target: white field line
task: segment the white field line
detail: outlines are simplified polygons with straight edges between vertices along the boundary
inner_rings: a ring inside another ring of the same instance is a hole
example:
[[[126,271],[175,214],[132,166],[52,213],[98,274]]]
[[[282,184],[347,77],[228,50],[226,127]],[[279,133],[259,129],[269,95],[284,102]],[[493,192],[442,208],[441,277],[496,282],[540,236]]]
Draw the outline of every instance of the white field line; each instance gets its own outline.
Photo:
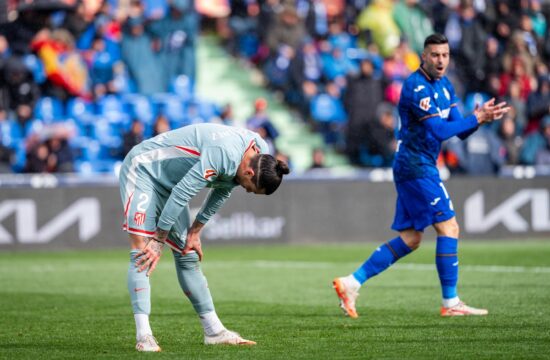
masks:
[[[223,269],[240,267],[260,269],[286,269],[309,270],[338,269],[345,267],[353,269],[359,266],[361,262],[319,262],[297,261],[246,260],[242,261],[237,260],[233,261],[210,261],[206,260],[203,264],[204,269]],[[546,274],[550,273],[550,267],[542,266],[533,267],[523,266],[478,265],[460,265],[460,271],[494,273],[539,273]],[[46,264],[40,265],[34,264],[23,269],[26,272],[90,271],[93,266],[84,263],[65,263],[63,264]],[[436,271],[435,264],[412,264],[395,264],[392,268],[399,270],[418,271]],[[123,262],[119,263],[110,262],[98,265],[98,271],[124,271],[128,265]],[[158,269],[170,269],[175,266],[170,263],[162,263],[157,266]],[[5,267],[0,265],[0,272],[9,272],[14,270],[10,267]]]
[[[210,263],[206,262],[204,266],[214,268],[220,267],[235,266],[237,263],[243,266],[249,266],[257,268],[301,269],[317,269],[340,268],[344,266],[358,267],[360,263],[341,262],[343,263],[323,262],[291,261],[280,261],[258,260],[256,261],[214,261]],[[460,271],[484,272],[501,273],[550,273],[550,267],[505,266],[493,265],[461,265]],[[392,268],[402,270],[425,271],[436,271],[435,264],[395,264]]]

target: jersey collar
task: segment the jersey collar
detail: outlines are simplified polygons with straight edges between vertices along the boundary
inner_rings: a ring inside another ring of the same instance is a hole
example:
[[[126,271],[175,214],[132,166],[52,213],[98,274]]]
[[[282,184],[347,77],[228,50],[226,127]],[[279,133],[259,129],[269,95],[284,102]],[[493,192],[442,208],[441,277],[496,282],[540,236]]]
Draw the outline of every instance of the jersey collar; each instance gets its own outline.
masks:
[[[419,68],[419,72],[429,81],[434,81],[434,79],[430,77],[430,75],[423,69],[422,64],[424,63],[422,63]]]

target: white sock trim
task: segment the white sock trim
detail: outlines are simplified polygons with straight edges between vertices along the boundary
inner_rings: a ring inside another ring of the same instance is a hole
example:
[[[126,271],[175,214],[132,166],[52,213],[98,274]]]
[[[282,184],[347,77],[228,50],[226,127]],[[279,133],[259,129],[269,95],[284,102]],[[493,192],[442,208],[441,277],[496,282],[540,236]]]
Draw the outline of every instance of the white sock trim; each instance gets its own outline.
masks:
[[[442,301],[443,307],[448,308],[453,307],[459,304],[460,300],[458,296],[453,298],[448,299],[444,299],[443,297]]]
[[[212,336],[218,334],[226,328],[224,326],[218,317],[217,313],[214,311],[212,311],[207,313],[199,315],[200,322],[203,327],[205,335]]]
[[[152,331],[150,327],[149,320],[149,315],[147,314],[134,314],[134,316],[136,327],[136,339],[138,339],[146,335],[152,335]]]
[[[346,277],[345,278],[349,285],[353,287],[356,291],[357,290],[361,287],[361,283],[355,278],[353,274],[351,274]]]

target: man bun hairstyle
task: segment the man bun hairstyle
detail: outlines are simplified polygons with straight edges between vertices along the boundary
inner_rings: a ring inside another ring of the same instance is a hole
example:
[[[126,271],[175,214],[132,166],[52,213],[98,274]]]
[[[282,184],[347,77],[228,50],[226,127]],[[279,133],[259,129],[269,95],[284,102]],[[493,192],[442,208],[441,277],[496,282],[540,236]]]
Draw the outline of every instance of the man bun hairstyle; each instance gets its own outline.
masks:
[[[443,34],[435,33],[433,34],[428,36],[425,40],[424,45],[424,49],[428,47],[430,45],[435,45],[446,44],[448,43],[448,39]]]
[[[284,162],[280,160],[276,160],[272,155],[266,154],[257,154],[252,161],[252,166],[254,170],[254,176],[252,179],[255,184],[257,189],[265,189],[265,194],[270,195],[276,191],[282,181],[284,175],[289,174],[290,171],[288,165]]]

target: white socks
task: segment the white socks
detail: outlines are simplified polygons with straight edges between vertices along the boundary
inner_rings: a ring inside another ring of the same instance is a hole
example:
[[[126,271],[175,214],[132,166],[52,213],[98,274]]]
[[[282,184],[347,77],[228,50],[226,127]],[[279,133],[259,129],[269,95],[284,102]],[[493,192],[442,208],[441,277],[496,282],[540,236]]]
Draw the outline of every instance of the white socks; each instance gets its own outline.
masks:
[[[450,308],[455,306],[459,304],[460,300],[458,296],[453,298],[447,299],[443,299],[442,303],[444,308]]]
[[[347,275],[349,276],[344,277],[345,282],[355,290],[359,290],[361,286],[361,283],[352,275],[354,274]]]
[[[212,311],[198,316],[203,327],[205,335],[212,336],[218,334],[225,329],[225,328],[218,317],[215,311]]]
[[[149,320],[149,315],[145,314],[134,314],[134,317],[136,325],[136,339],[138,340],[142,337],[146,335],[152,335],[152,331],[150,327]]]

